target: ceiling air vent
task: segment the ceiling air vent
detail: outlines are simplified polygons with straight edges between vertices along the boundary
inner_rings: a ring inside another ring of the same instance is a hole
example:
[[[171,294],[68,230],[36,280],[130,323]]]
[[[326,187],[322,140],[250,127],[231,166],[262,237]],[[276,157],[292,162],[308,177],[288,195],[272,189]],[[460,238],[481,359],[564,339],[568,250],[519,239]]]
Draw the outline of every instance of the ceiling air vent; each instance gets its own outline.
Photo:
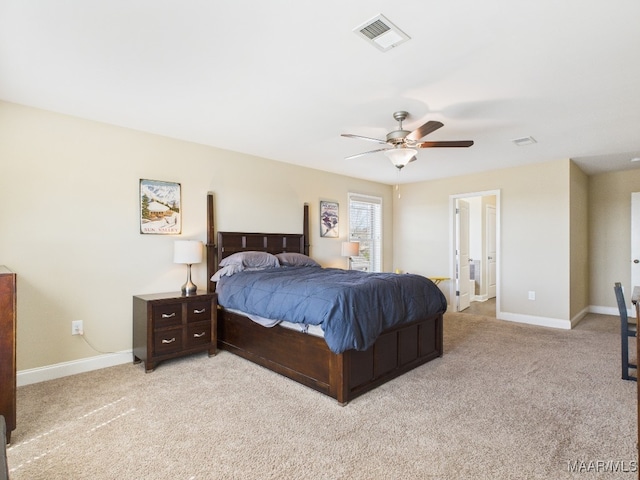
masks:
[[[387,18],[380,14],[353,30],[357,34],[384,52],[401,44],[410,39],[410,37],[402,31],[391,22]]]
[[[537,142],[533,137],[529,136],[530,137],[526,137],[518,138],[511,141],[517,146],[524,146],[531,145],[537,143]]]

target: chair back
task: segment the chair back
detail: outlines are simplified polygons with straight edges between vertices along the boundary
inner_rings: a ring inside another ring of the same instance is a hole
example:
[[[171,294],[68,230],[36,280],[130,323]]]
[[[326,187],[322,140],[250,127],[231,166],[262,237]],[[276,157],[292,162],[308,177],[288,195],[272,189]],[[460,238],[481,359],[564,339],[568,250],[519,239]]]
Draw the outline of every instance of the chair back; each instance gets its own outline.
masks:
[[[637,362],[632,364],[629,360],[629,337],[636,337],[636,324],[634,323],[630,325],[629,322],[627,307],[624,297],[622,286],[620,282],[616,282],[614,285],[614,289],[618,306],[621,324],[621,369],[622,373],[621,378],[625,380],[631,380],[636,381],[637,377],[629,374],[629,369],[636,369],[637,373]]]
[[[620,282],[615,282],[614,289],[615,293],[620,316],[623,326],[629,324],[628,317],[628,313],[623,291],[622,286]]]

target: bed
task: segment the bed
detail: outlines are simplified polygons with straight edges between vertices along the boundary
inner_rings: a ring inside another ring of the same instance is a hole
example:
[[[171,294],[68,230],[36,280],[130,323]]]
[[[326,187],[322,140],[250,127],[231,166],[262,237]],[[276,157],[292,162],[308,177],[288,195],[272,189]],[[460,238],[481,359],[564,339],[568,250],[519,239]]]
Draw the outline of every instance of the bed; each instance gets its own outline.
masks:
[[[350,349],[337,353],[331,350],[323,337],[301,332],[281,325],[265,327],[250,319],[243,313],[220,306],[218,313],[218,348],[235,354],[336,399],[342,405],[404,373],[441,356],[443,351],[443,316],[446,305],[441,311],[383,330],[370,347],[364,350]],[[215,228],[213,194],[208,194],[207,199],[207,278],[211,279],[218,270],[221,260],[239,252],[266,252],[274,255],[285,252],[309,255],[309,216],[307,204],[303,210],[303,226],[301,234],[238,232],[217,232]],[[208,292],[214,292],[216,288],[215,282],[208,281]]]

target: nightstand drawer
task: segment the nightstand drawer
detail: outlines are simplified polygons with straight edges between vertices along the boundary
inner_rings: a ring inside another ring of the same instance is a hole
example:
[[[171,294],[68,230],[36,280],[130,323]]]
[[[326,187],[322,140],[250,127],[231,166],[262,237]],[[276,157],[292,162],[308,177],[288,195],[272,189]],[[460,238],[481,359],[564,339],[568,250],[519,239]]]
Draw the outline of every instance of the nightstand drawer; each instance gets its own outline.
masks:
[[[204,322],[206,323],[194,324],[188,326],[187,331],[186,348],[189,348],[201,345],[209,344],[211,341],[211,322]]]
[[[182,349],[182,328],[175,329],[167,330],[156,332],[154,334],[154,350],[156,354],[162,354],[171,352]]]
[[[156,305],[152,306],[153,312],[154,329],[167,327],[181,325],[182,321],[182,303],[173,303],[171,304],[166,304]]]
[[[210,320],[211,316],[211,300],[203,300],[201,301],[192,301],[187,303],[187,322],[194,322]]]

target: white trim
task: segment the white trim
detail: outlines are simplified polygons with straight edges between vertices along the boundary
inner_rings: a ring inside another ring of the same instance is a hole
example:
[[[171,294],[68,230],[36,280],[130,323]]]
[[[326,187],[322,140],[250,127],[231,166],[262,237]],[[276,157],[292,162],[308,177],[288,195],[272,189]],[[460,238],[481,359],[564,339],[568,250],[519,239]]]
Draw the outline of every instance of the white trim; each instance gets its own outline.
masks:
[[[133,362],[132,350],[101,355],[32,369],[17,371],[17,383],[18,387],[100,369]],[[554,328],[570,329],[574,326],[588,313],[592,313],[615,316],[619,316],[618,308],[614,307],[592,306],[585,309],[577,315],[571,321],[551,318],[501,312],[499,319],[514,322]],[[628,310],[628,315],[635,318],[635,310]]]
[[[505,320],[520,323],[553,328],[570,330],[572,328],[571,321],[568,320],[528,315],[501,312],[499,320]]]
[[[619,317],[620,315],[619,311],[617,307],[613,307],[593,306],[593,305],[588,307],[588,312],[592,313],[615,316]],[[627,312],[628,316],[635,319],[636,314],[635,309],[628,309]]]
[[[485,302],[489,300],[488,295],[484,294],[480,295],[475,295],[471,297],[471,301],[474,302]]]
[[[595,306],[591,305],[580,312],[570,320],[557,319],[545,317],[540,317],[502,312],[498,319],[527,324],[564,329],[571,329],[577,325],[588,313],[592,313],[619,317],[619,312],[617,307],[613,307]],[[631,318],[635,318],[635,310],[628,310],[628,314]]]
[[[133,363],[132,350],[125,351],[107,354],[41,367],[19,371],[17,373],[17,385],[18,387],[72,375],[114,366],[127,363]]]
[[[571,319],[571,326],[572,328],[576,326],[589,312],[590,311],[588,307],[584,309]]]

